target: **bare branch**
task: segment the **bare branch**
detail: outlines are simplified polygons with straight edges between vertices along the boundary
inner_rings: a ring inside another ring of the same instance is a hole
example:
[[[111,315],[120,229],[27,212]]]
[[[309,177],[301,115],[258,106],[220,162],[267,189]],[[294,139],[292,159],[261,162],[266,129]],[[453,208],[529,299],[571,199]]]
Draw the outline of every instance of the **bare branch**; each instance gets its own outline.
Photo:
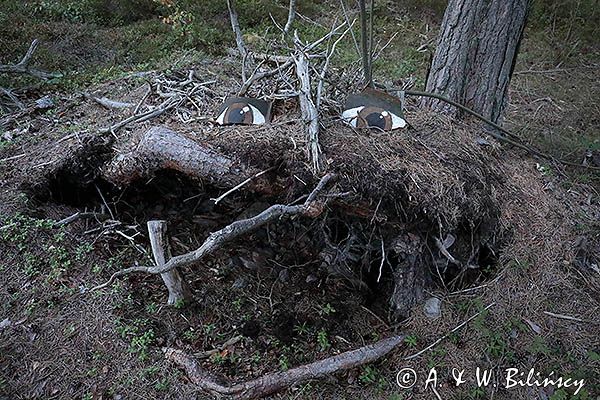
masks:
[[[251,176],[242,182],[231,189],[227,191],[218,197],[214,199],[213,199],[215,204],[217,204],[230,194],[238,190],[250,182],[254,179],[261,176],[266,173],[271,171],[275,169],[277,167],[270,167],[255,174]]]
[[[203,389],[221,395],[233,395],[238,399],[250,399],[261,398],[280,391],[299,383],[309,380],[319,378],[376,361],[388,354],[404,342],[405,335],[401,334],[381,340],[373,344],[339,354],[325,359],[291,369],[286,371],[267,374],[257,379],[228,386],[218,383],[215,378],[201,368],[196,360],[182,351],[170,348],[164,349],[166,358],[184,369],[192,382]]]
[[[431,349],[448,337],[453,333],[457,331],[464,326],[477,317],[485,311],[486,311],[495,305],[495,303],[491,303],[482,310],[473,315],[458,325],[446,334],[435,341],[431,344],[425,348],[418,352],[403,358],[403,360],[410,360],[415,358],[422,354]]]
[[[324,203],[314,201],[320,192],[330,181],[336,177],[334,174],[326,174],[307,199],[305,203],[300,205],[273,205],[257,215],[247,219],[237,221],[216,232],[211,233],[204,243],[196,250],[171,258],[166,264],[151,267],[141,266],[132,267],[121,270],[112,275],[108,282],[93,288],[92,291],[106,287],[112,284],[116,278],[135,272],[142,272],[154,274],[161,274],[176,268],[188,266],[198,262],[222,247],[226,244],[263,226],[270,222],[281,219],[298,215],[313,217],[320,215],[324,207]]]
[[[297,0],[290,0],[289,4],[288,17],[286,24],[284,28],[284,34],[286,34],[287,35],[292,25],[295,18],[296,12],[296,6]]]
[[[129,117],[124,120],[106,128],[102,128],[98,131],[101,133],[105,133],[109,132],[113,134],[125,126],[131,123],[137,123],[145,121],[154,118],[175,107],[179,105],[183,99],[177,95],[175,97],[170,97],[166,100],[160,105],[156,108],[145,112],[133,115]]]
[[[349,18],[344,1],[345,0],[340,0],[340,4],[344,15],[346,24],[349,26],[351,26]],[[359,45],[353,30],[350,30],[353,41],[358,55],[360,56],[361,53]]]
[[[0,73],[11,73],[28,74],[37,78],[45,80],[60,77],[63,75],[59,73],[51,73],[35,69],[30,68],[29,64],[34,53],[37,48],[38,44],[38,40],[34,39],[26,53],[19,63],[14,65],[0,65]]]
[[[246,82],[246,63],[249,59],[250,55],[245,45],[239,23],[238,15],[233,2],[235,0],[227,0],[227,4],[229,12],[232,29],[234,33],[238,50],[242,58],[242,80]]]
[[[109,99],[105,97],[98,98],[88,93],[84,93],[84,96],[89,99],[108,109],[122,109],[134,107],[135,105],[131,103],[121,102]]]
[[[21,101],[9,90],[2,87],[0,87],[0,94],[4,94],[18,109],[23,110],[25,109],[25,107]]]
[[[334,53],[337,45],[345,36],[349,31],[351,31],[354,24],[357,21],[355,20],[351,23],[352,24],[348,23],[348,29],[342,33],[338,39],[334,42],[331,48],[327,54],[324,66],[321,73],[319,77],[319,81],[317,86],[316,101],[316,105],[317,109],[320,109],[322,95],[324,83],[326,76],[330,60]]]
[[[244,82],[239,92],[238,91],[238,96],[244,96],[253,83],[259,80],[267,77],[272,76],[284,70],[292,65],[294,59],[288,59],[285,63],[271,70],[266,71],[262,72],[255,71],[251,77]]]

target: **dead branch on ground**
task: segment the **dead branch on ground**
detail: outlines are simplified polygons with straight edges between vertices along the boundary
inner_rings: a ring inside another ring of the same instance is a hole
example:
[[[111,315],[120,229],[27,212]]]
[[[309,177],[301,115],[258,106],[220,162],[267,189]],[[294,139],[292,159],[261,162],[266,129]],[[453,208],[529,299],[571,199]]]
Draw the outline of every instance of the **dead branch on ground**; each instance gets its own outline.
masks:
[[[33,55],[39,43],[37,39],[34,39],[31,44],[29,48],[24,56],[18,64],[10,65],[0,65],[0,73],[8,73],[27,74],[35,77],[41,79],[45,80],[60,77],[62,76],[62,74],[56,73],[52,73],[39,70],[31,68],[29,65]]]
[[[113,134],[125,126],[131,123],[137,123],[145,121],[154,118],[175,107],[181,104],[182,98],[178,97],[170,97],[161,104],[161,105],[151,110],[137,114],[131,116],[109,127],[100,129],[99,132],[102,133],[107,133],[109,132]]]
[[[429,350],[433,348],[438,344],[447,338],[452,334],[457,331],[461,328],[480,315],[484,312],[488,310],[495,305],[495,303],[491,303],[483,309],[470,317],[458,325],[450,331],[441,337],[425,348],[418,352],[403,358],[403,360],[410,360],[415,358]]]
[[[185,370],[188,376],[193,383],[203,389],[221,395],[230,395],[240,399],[253,399],[263,397],[281,391],[294,385],[305,381],[319,378],[376,361],[388,354],[404,342],[405,335],[401,334],[384,339],[372,344],[318,361],[291,369],[287,371],[267,374],[257,379],[229,386],[218,383],[215,378],[201,368],[196,360],[182,351],[170,348],[164,349],[165,357]]]
[[[109,99],[105,97],[98,98],[88,93],[84,93],[84,96],[89,99],[108,109],[124,109],[134,107],[135,105],[131,103],[121,102]]]
[[[23,103],[19,100],[17,96],[13,94],[11,90],[1,87],[0,88],[0,94],[2,94],[7,97],[10,102],[6,102],[7,108],[10,109],[10,104],[12,104],[21,111],[22,111],[26,108]]]
[[[242,182],[231,189],[227,191],[218,197],[210,200],[213,200],[215,204],[217,204],[230,194],[238,190],[244,186],[249,183],[254,179],[259,177],[275,169],[277,167],[270,167],[255,174],[246,179]]]
[[[330,173],[322,178],[303,204],[297,205],[287,205],[277,204],[272,206],[255,216],[247,219],[236,221],[218,231],[211,233],[204,243],[197,249],[182,255],[173,257],[163,265],[149,267],[145,266],[137,266],[124,269],[113,274],[107,282],[93,288],[92,291],[104,288],[110,285],[119,277],[135,272],[142,272],[154,274],[161,274],[176,268],[185,267],[198,262],[209,255],[220,249],[226,244],[259,228],[273,221],[296,216],[306,216],[314,218],[321,214],[324,210],[325,202],[316,200],[326,185],[337,176]]]

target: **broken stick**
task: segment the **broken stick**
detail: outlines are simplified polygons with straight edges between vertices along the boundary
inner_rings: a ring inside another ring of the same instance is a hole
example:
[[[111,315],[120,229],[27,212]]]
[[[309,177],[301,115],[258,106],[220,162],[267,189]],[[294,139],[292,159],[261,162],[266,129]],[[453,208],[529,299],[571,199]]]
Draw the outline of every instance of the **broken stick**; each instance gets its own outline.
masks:
[[[155,262],[157,266],[162,266],[171,258],[170,249],[167,236],[167,222],[162,220],[147,221],[149,237]],[[193,296],[189,285],[185,280],[180,272],[176,268],[160,274],[168,290],[168,305],[174,305],[184,301],[190,301]]]
[[[372,344],[318,361],[291,369],[287,371],[267,374],[257,379],[228,386],[219,383],[207,372],[200,367],[195,359],[182,351],[170,348],[164,349],[166,358],[184,369],[192,382],[203,389],[221,395],[231,395],[238,399],[253,399],[263,397],[283,390],[298,383],[313,379],[317,379],[337,372],[357,367],[377,360],[387,355],[404,341],[405,335],[401,334],[384,339]]]

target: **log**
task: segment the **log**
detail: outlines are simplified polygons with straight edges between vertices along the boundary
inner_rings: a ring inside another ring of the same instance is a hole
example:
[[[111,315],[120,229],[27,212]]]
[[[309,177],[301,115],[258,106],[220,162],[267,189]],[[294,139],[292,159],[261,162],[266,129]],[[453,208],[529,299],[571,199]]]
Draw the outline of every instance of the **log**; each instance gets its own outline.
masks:
[[[232,187],[239,183],[241,176],[252,175],[260,171],[245,167],[205,145],[167,128],[158,126],[151,128],[141,136],[137,142],[132,144],[130,151],[119,154],[105,167],[102,173],[105,179],[118,186],[126,185],[137,179],[150,176],[159,170],[168,169],[181,172],[192,178],[199,179],[221,187]]]
[[[167,236],[167,222],[162,220],[147,221],[149,237],[155,262],[158,267],[164,266],[171,257],[170,249]],[[171,305],[179,304],[183,301],[191,301],[193,297],[192,292],[187,282],[183,277],[180,271],[176,269],[172,269],[161,274],[161,276],[168,290],[168,304]]]
[[[195,359],[182,351],[170,348],[164,349],[165,357],[185,370],[191,381],[202,389],[220,395],[229,395],[241,400],[255,399],[276,393],[299,383],[309,380],[316,379],[341,371],[353,368],[373,362],[387,355],[404,341],[405,335],[401,334],[387,338],[366,346],[318,361],[291,369],[287,371],[267,374],[257,379],[229,386],[220,383],[212,376],[200,367]]]

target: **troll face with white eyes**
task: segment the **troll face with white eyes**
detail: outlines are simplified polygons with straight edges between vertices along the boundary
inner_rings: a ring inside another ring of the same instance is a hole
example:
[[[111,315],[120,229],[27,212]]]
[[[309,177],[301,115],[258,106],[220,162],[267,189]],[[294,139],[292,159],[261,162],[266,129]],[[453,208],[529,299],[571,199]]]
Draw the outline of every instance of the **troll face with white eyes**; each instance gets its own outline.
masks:
[[[377,129],[383,131],[388,131],[406,127],[406,122],[403,117],[401,102],[394,97],[383,92],[375,90],[367,87],[363,92],[349,96],[346,102],[342,116],[343,121],[353,127]]]

